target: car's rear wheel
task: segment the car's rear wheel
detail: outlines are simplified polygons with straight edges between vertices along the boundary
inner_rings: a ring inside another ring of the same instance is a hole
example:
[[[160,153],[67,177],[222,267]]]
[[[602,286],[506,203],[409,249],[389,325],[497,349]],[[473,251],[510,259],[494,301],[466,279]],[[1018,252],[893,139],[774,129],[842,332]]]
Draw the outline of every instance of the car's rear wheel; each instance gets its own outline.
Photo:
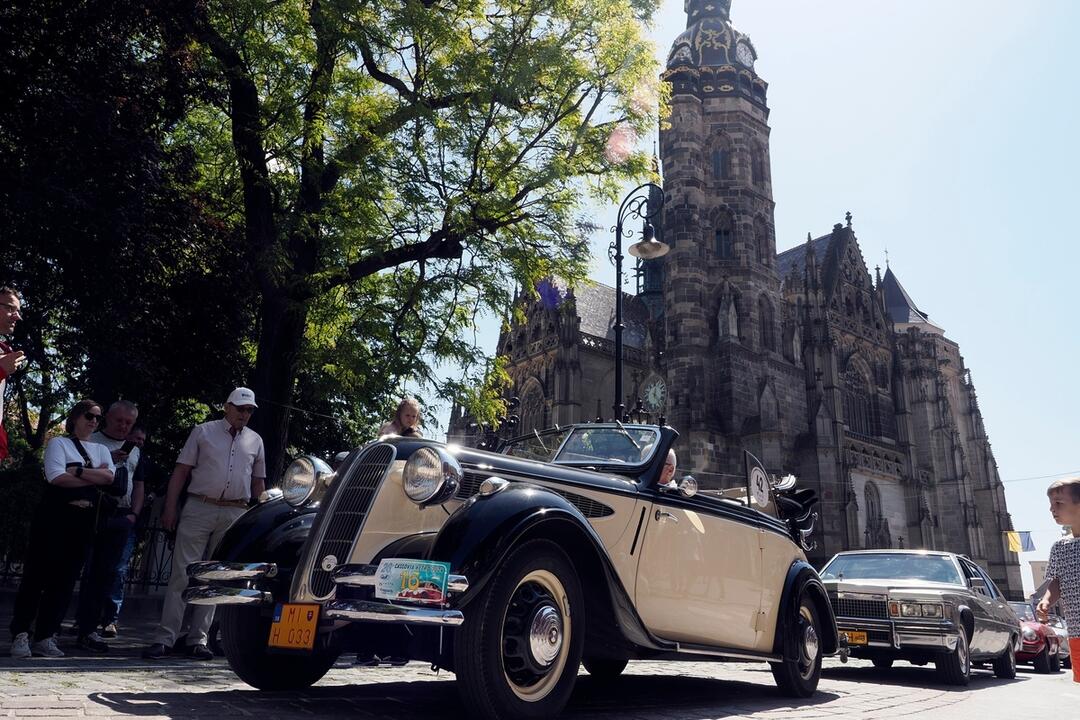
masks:
[[[1051,664],[1048,647],[1044,646],[1037,655],[1033,658],[1033,666],[1036,673],[1047,674],[1051,672]]]
[[[950,653],[939,656],[935,661],[938,675],[947,684],[960,686],[967,685],[970,680],[971,665],[968,641],[966,632],[962,629],[958,634],[956,646]]]
[[[872,658],[872,663],[876,669],[886,670],[892,667],[894,662],[893,658],[882,658]]]
[[[822,662],[821,637],[820,632],[821,625],[816,608],[810,598],[803,594],[797,607],[796,616],[791,626],[795,634],[796,652],[796,659],[786,658],[781,662],[771,664],[772,673],[779,688],[786,696],[806,698],[815,692],[820,678]]]
[[[222,648],[231,668],[241,680],[261,690],[296,690],[309,687],[323,677],[337,659],[339,653],[333,648],[317,644],[312,654],[292,655],[270,653],[267,649],[271,619],[263,616],[256,607],[222,606],[215,613],[220,623]]]
[[[1017,676],[1015,646],[1015,642],[1014,638],[1010,637],[1006,650],[998,657],[993,660],[993,670],[997,678],[1008,679],[1013,679]]]
[[[573,689],[581,659],[584,636],[584,601],[579,579],[569,558],[556,544],[534,539],[512,553],[486,588],[465,610],[465,622],[455,636],[454,655],[459,691],[471,716],[495,720],[550,718],[557,715],[566,704]]]
[[[628,662],[626,659],[592,658],[586,657],[581,661],[589,675],[600,681],[606,681],[611,680],[619,676],[627,666]]]

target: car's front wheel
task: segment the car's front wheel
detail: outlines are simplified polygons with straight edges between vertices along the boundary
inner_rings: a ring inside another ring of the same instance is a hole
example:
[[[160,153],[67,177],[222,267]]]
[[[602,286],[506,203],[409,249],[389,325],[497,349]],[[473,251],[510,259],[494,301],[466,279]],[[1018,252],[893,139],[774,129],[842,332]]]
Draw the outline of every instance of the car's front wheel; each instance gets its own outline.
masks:
[[[1060,647],[1050,657],[1050,673],[1056,673],[1060,672],[1061,666]]]
[[[454,660],[460,694],[471,715],[496,720],[549,718],[558,714],[566,704],[572,692],[581,660],[584,636],[584,601],[579,579],[569,558],[556,544],[543,540],[533,540],[524,544],[512,553],[486,588],[465,610],[465,623],[457,632],[454,641]]]
[[[222,648],[231,668],[241,680],[261,690],[296,690],[309,687],[323,677],[336,661],[338,654],[333,648],[317,645],[313,653],[300,655],[275,654],[267,651],[271,619],[263,616],[257,608],[234,606],[221,606],[215,613],[220,623]]]
[[[1014,638],[1010,637],[1006,650],[993,661],[993,670],[997,678],[1006,679],[1013,679],[1017,676],[1015,646]]]
[[[962,628],[958,635],[956,645],[953,651],[938,657],[935,661],[936,668],[939,676],[947,684],[960,686],[967,685],[970,680],[971,665],[968,641],[966,632]]]
[[[1038,654],[1033,658],[1033,666],[1036,673],[1047,674],[1051,672],[1051,663],[1049,650],[1048,646],[1044,646]]]
[[[785,695],[803,698],[811,696],[816,690],[820,678],[822,663],[821,637],[820,632],[821,625],[816,608],[810,598],[803,594],[798,605],[795,619],[791,626],[795,636],[796,650],[796,659],[785,658],[783,661],[771,664],[772,673],[779,688]]]

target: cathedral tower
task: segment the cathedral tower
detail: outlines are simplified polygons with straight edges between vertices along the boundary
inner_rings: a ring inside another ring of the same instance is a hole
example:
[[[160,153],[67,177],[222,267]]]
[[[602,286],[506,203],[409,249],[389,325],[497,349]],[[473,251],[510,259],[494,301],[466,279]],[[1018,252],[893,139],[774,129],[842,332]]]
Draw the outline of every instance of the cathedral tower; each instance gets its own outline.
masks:
[[[743,446],[770,457],[761,458],[772,468],[786,464],[781,448],[769,438],[780,430],[778,400],[783,393],[804,395],[801,376],[793,366],[798,359],[784,356],[780,286],[777,268],[769,152],[767,83],[755,73],[756,50],[748,37],[734,28],[730,20],[730,0],[686,0],[687,28],[674,42],[663,78],[672,86],[670,128],[661,131],[660,143],[665,182],[664,232],[671,251],[664,260],[665,362],[669,388],[668,415],[690,446],[694,471],[726,473],[741,467]],[[788,415],[785,422],[805,427],[805,418]]]

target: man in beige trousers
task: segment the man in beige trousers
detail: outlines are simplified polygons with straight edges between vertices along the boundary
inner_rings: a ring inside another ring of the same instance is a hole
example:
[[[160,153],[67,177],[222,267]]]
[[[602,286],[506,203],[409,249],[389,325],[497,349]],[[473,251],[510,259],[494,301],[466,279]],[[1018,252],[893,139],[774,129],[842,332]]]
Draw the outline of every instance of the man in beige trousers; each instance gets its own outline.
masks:
[[[256,407],[254,392],[239,386],[227,398],[222,419],[197,425],[192,431],[179,455],[168,486],[162,524],[166,530],[176,530],[172,569],[160,624],[155,633],[154,642],[143,651],[143,658],[156,659],[166,656],[175,642],[183,620],[185,605],[181,595],[188,585],[187,566],[204,558],[207,550],[214,547],[234,520],[244,512],[252,498],[257,498],[265,489],[265,459],[262,439],[256,432],[246,427]],[[197,605],[193,610],[185,652],[189,656],[204,661],[214,656],[207,646],[208,633],[213,617],[214,607]],[[179,499],[189,476],[191,481],[187,491],[187,500],[178,518]]]

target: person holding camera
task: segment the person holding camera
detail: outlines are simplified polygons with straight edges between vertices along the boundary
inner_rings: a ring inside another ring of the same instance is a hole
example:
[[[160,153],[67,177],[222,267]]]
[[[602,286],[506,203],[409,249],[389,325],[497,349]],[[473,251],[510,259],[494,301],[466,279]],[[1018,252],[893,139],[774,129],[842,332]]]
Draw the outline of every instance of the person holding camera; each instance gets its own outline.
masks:
[[[245,512],[249,502],[265,491],[265,457],[262,437],[246,426],[257,407],[253,391],[243,386],[233,390],[226,401],[223,418],[198,425],[193,429],[180,453],[168,486],[161,525],[167,530],[175,530],[173,563],[160,623],[155,633],[155,641],[143,650],[143,658],[158,659],[165,657],[176,641],[184,618],[185,604],[182,595],[188,584],[187,569],[189,564],[203,559],[205,553],[216,546],[230,525]],[[213,652],[206,646],[214,612],[213,606],[193,606],[185,655],[200,660],[213,659]],[[186,503],[178,513],[180,497],[190,476]]]
[[[4,403],[2,402],[6,384],[6,379],[24,366],[26,362],[24,352],[12,349],[6,342],[0,341],[0,460],[7,458],[9,454],[8,447],[8,439],[3,426]],[[0,286],[0,335],[9,336],[14,332],[15,325],[22,318],[21,311],[21,302],[15,290],[9,286]]]
[[[405,436],[422,437],[419,427],[420,411],[419,403],[415,398],[407,397],[400,401],[395,412],[392,420],[381,427],[378,434],[382,436],[391,434]]]
[[[61,657],[65,654],[56,646],[55,635],[59,629],[84,562],[94,529],[99,490],[112,488],[114,478],[114,466],[108,449],[89,440],[102,419],[100,404],[86,398],[75,404],[68,414],[65,424],[66,436],[55,437],[47,443],[44,459],[46,490],[32,521],[27,556],[24,562],[23,574],[15,601],[10,629],[13,639],[10,655],[14,658],[29,658],[32,654],[48,657]],[[34,643],[29,641],[32,628]]]
[[[140,452],[135,442],[127,439],[138,416],[138,406],[127,400],[119,400],[111,404],[105,416],[105,426],[92,434],[90,440],[107,448],[116,467],[116,476],[125,475],[125,493],[106,503],[99,510],[91,551],[82,576],[76,615],[79,647],[90,652],[103,653],[109,649],[104,637],[116,637],[115,617],[105,618],[106,606],[113,603],[112,592],[118,576],[124,576],[134,542],[134,528],[144,501],[144,487],[140,476],[136,475]]]

